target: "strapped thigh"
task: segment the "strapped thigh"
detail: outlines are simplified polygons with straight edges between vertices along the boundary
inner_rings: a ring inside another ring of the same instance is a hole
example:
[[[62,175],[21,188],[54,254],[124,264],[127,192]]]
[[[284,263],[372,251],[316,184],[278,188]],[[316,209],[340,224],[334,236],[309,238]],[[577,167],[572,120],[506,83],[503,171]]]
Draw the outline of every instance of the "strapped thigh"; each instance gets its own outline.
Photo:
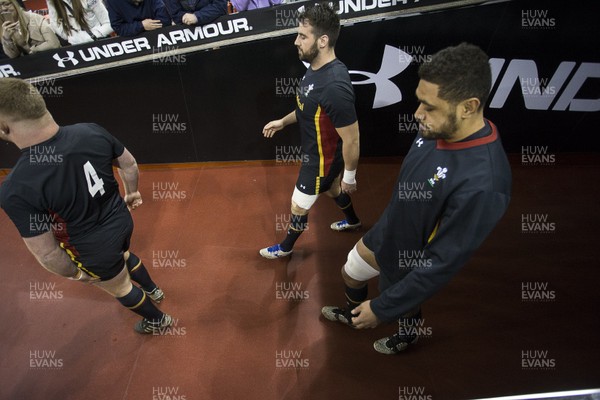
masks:
[[[308,210],[313,206],[317,199],[319,195],[311,195],[303,193],[295,186],[292,197],[292,201],[298,206],[303,209]]]
[[[360,255],[357,250],[356,244],[348,254],[347,262],[344,266],[344,270],[349,277],[357,281],[366,281],[379,275],[379,271],[374,268],[365,261]]]

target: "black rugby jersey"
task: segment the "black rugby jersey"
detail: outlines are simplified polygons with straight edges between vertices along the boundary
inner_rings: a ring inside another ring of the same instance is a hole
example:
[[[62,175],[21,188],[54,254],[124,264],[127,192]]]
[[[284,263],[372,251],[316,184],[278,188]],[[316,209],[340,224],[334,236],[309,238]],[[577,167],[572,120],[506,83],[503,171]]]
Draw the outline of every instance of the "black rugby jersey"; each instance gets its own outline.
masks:
[[[510,167],[495,126],[487,120],[485,128],[463,141],[452,143],[441,140],[426,140],[419,133],[403,162],[390,202],[378,221],[363,238],[365,245],[374,252],[381,270],[379,286],[381,295],[371,301],[372,310],[380,320],[389,321],[396,319],[423,303],[445,285],[468,260],[489,234],[505,212],[510,201],[512,181]]]
[[[303,153],[303,161],[302,168],[307,168],[317,176],[327,176],[330,168],[335,160],[339,161],[342,157],[342,141],[335,129],[350,125],[357,121],[354,103],[355,99],[353,88],[347,68],[340,60],[336,59],[315,71],[309,67],[300,84],[297,96],[296,117],[299,124],[301,135],[301,145]]]
[[[67,248],[105,222],[118,211],[122,211],[126,206],[119,193],[118,184],[114,176],[112,165],[113,160],[123,154],[125,148],[119,141],[98,125],[85,123],[61,127],[56,135],[44,142],[24,149],[16,164],[0,187],[0,205],[11,219],[23,238],[33,237],[52,230],[55,237]]]

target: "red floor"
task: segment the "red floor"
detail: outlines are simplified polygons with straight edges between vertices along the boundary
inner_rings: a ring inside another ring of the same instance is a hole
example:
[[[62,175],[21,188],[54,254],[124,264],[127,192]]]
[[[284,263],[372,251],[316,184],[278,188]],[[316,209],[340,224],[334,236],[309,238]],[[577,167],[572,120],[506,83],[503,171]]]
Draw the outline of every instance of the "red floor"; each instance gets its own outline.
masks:
[[[597,228],[600,224],[597,178],[600,172],[600,156],[581,159],[557,156],[557,165],[534,167],[513,162],[514,196],[508,213],[481,249],[450,285],[424,306],[424,336],[416,346],[400,356],[383,356],[372,350],[372,342],[395,331],[394,324],[359,332],[320,319],[320,307],[344,302],[339,270],[352,246],[364,232],[334,233],[327,226],[340,215],[334,203],[325,197],[318,201],[291,260],[262,260],[257,250],[282,238],[297,167],[276,165],[203,166],[187,169],[144,169],[140,178],[145,205],[133,213],[136,224],[132,247],[168,296],[160,308],[176,317],[177,323],[162,336],[140,336],[131,329],[137,318],[100,290],[53,276],[35,264],[5,213],[0,212],[0,341],[0,399],[141,399],[261,399],[463,399],[600,387],[598,333],[600,329],[598,247]],[[400,160],[366,160],[361,164],[354,204],[367,229],[374,223],[391,195]],[[548,218],[534,233],[523,231],[522,217]],[[535,298],[524,299],[523,289]],[[377,294],[374,281],[370,294]]]

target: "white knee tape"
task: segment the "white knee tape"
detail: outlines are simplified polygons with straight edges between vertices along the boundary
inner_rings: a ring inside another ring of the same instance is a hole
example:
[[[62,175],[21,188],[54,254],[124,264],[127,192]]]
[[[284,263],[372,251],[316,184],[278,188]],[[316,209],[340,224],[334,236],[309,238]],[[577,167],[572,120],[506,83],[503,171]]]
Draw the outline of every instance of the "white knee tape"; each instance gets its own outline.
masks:
[[[354,247],[348,254],[347,262],[344,266],[344,270],[348,276],[355,280],[360,281],[366,281],[370,279],[379,275],[378,271],[367,263],[359,254],[356,245]]]
[[[302,208],[309,211],[316,201],[319,195],[310,195],[303,193],[295,187],[293,193],[292,197],[292,201]]]

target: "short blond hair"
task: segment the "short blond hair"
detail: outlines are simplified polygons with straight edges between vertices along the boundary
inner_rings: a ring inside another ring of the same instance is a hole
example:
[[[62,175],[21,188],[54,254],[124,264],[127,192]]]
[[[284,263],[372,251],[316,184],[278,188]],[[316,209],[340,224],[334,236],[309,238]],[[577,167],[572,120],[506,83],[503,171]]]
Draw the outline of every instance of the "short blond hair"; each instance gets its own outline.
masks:
[[[43,98],[37,89],[29,83],[23,80],[15,78],[2,78],[0,81],[0,114],[16,121],[27,120],[37,120],[44,116],[47,112],[46,104]]]

